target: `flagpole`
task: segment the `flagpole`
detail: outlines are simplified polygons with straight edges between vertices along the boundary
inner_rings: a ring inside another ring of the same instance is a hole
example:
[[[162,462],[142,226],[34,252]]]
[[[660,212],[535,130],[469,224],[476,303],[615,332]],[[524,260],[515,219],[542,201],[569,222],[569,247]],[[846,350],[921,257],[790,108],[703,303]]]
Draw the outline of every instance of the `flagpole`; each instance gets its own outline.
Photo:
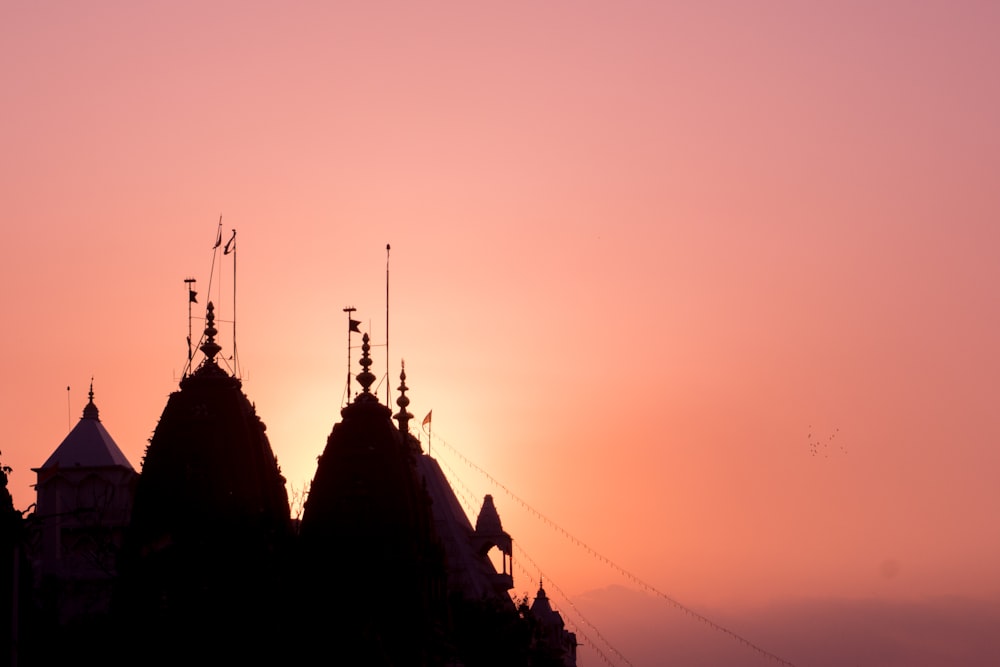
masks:
[[[236,275],[237,271],[237,261],[235,239],[237,230],[233,229],[233,272],[234,276],[233,293],[233,349],[234,367],[238,378],[242,375],[239,366],[239,362],[237,354],[236,331],[236,323],[237,319],[236,315],[237,291]]]
[[[352,321],[351,314],[356,311],[356,308],[349,306],[342,310],[347,314],[348,321],[347,340],[347,378],[345,392],[346,390],[346,402],[349,402],[350,398],[350,382],[351,376],[350,367],[351,361],[350,346],[350,338],[352,330]]]
[[[238,379],[240,376],[240,372],[236,341],[236,314],[237,286],[236,278],[237,274],[236,249],[235,241],[236,239],[236,229],[232,229],[232,236],[223,249],[224,254],[233,254],[233,316],[233,342],[232,340],[233,350],[232,354],[233,360],[233,370]]]
[[[432,410],[430,410],[422,421],[422,427],[427,425],[428,441],[428,456],[432,455],[431,454],[432,440]]]
[[[190,369],[193,359],[192,336],[192,304],[194,300],[194,294],[193,285],[197,280],[193,278],[187,278],[183,281],[187,284],[189,294],[188,303],[188,317],[189,331],[187,339],[188,349],[188,357],[187,366],[183,375],[186,377]]]
[[[386,369],[387,391],[387,405],[391,406],[392,402],[391,395],[391,384],[388,380],[389,374],[390,359],[389,352],[389,262],[390,244],[386,243],[386,248]]]
[[[208,300],[212,300],[211,295],[211,290],[214,279],[214,269],[217,257],[218,257],[218,250],[222,244],[222,214],[220,214],[218,223],[216,240],[212,248],[213,252],[210,272],[209,285],[207,289],[208,295]],[[221,287],[218,287],[216,301],[221,302]]]

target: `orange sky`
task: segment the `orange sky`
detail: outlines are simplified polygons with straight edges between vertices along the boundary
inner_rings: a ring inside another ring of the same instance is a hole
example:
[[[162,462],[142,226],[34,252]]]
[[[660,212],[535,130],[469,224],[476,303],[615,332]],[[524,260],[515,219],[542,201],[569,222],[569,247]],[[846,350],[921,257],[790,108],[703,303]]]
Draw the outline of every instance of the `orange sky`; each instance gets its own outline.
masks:
[[[626,580],[545,525],[455,455],[461,453],[577,538],[658,589],[696,608],[829,596],[911,599],[934,595],[1000,595],[998,400],[1000,101],[1000,5],[976,2],[714,3],[459,3],[216,3],[38,2],[0,5],[1,107],[0,201],[5,232],[0,264],[7,301],[3,463],[14,468],[10,483],[20,508],[33,501],[33,473],[65,435],[81,415],[91,375],[103,423],[136,466],[186,360],[186,276],[196,277],[204,305],[218,217],[239,233],[238,340],[244,381],[291,485],[307,483],[338,413],[345,384],[345,306],[352,305],[378,344],[385,340],[385,243],[391,243],[390,385],[405,358],[414,415],[434,410],[435,451],[473,498],[493,492],[506,527],[537,566],[570,596]],[[232,318],[232,266],[223,264],[219,316]],[[538,571],[522,558],[515,592],[533,592]],[[376,348],[376,370],[385,371],[385,348]]]

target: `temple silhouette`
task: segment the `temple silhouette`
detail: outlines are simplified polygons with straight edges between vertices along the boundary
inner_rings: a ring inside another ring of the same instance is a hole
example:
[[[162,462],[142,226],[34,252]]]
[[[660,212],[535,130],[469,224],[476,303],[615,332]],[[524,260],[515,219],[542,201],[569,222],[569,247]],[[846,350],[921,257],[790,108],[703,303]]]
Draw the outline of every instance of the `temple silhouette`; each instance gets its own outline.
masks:
[[[82,418],[37,472],[35,511],[24,520],[2,493],[4,569],[13,574],[4,585],[4,635],[11,647],[0,664],[45,665],[66,661],[111,664],[221,664],[307,661],[315,664],[393,666],[575,666],[576,641],[540,585],[534,601],[512,599],[512,537],[504,529],[493,497],[486,495],[473,525],[440,467],[411,432],[405,369],[401,369],[395,409],[382,403],[373,392],[369,334],[363,334],[356,394],[343,408],[319,459],[300,521],[292,520],[284,480],[261,419],[238,378],[220,366],[213,304],[208,303],[200,364],[186,373],[166,403],[137,473],[100,421],[92,384]],[[500,571],[489,555],[497,552]]]

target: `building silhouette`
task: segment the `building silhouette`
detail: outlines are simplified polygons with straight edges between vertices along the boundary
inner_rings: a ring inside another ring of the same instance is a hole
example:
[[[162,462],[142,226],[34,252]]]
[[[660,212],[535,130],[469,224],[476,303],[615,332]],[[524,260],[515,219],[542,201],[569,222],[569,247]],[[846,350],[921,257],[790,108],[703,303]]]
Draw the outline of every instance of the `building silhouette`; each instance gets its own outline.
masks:
[[[0,666],[18,665],[22,638],[27,637],[30,631],[24,631],[23,620],[31,615],[32,589],[31,572],[27,548],[27,529],[22,512],[15,508],[8,486],[8,475],[12,470],[0,462]]]
[[[63,650],[83,652],[95,649],[109,623],[112,595],[117,573],[117,558],[129,520],[138,475],[100,420],[91,381],[88,402],[79,421],[43,464],[33,470],[36,474],[36,507],[31,519],[31,561],[34,616],[24,619],[28,628],[44,629],[46,654],[54,659],[64,654]]]
[[[299,524],[291,521],[285,483],[262,422],[238,379],[219,366],[213,305],[208,303],[201,364],[171,393],[147,448],[138,477],[100,422],[92,392],[81,422],[38,470],[38,504],[32,526],[33,613],[20,664],[50,664],[65,659],[121,664],[176,664],[294,662],[340,665],[469,667],[575,665],[575,635],[566,631],[541,589],[533,605],[512,600],[512,538],[504,529],[492,497],[486,496],[473,526],[440,467],[411,433],[405,370],[401,372],[396,415],[373,392],[369,337],[364,334],[357,395],[343,408],[320,457]],[[85,612],[82,594],[96,577],[94,566],[102,572],[100,607]],[[66,631],[75,617],[91,619],[86,639]],[[84,557],[84,546],[100,542],[100,559]],[[51,595],[42,581],[59,581],[58,595]]]
[[[530,614],[532,629],[532,647],[539,656],[538,662],[541,664],[576,665],[576,639],[575,634],[567,631],[561,614],[553,609],[540,581],[538,591],[535,598],[530,607]]]
[[[145,453],[129,528],[121,555],[116,607],[126,637],[139,648],[157,645],[161,658],[170,660],[263,658],[269,651],[280,652],[286,570],[292,534],[285,484],[259,416],[242,390],[241,382],[218,365],[214,307],[208,303],[202,365],[181,380],[179,390],[171,393]]]

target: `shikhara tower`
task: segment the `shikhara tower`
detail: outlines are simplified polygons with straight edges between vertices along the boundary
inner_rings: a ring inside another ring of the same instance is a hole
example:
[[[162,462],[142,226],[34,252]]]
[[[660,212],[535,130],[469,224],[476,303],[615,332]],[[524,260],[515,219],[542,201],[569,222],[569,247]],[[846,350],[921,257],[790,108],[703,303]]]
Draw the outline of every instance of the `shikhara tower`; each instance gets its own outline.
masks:
[[[396,416],[373,395],[369,337],[364,333],[358,381],[362,391],[341,412],[342,420],[334,426],[319,462],[302,520],[300,543],[307,585],[296,587],[311,603],[296,606],[318,610],[308,615],[305,636],[316,642],[313,651],[334,650],[354,665],[575,665],[575,652],[552,650],[550,637],[575,646],[575,637],[559,627],[558,632],[539,636],[530,609],[517,609],[508,592],[512,585],[512,537],[504,531],[492,497],[487,495],[473,528],[438,463],[422,451],[419,442],[408,430],[410,418],[405,369],[401,370]],[[498,573],[488,555],[492,548],[498,549],[504,567]],[[554,663],[549,659],[555,654],[566,658]],[[344,615],[344,600],[350,611]]]
[[[292,533],[285,484],[260,417],[242,390],[242,382],[219,366],[213,303],[207,305],[203,363],[180,383],[180,389],[171,394],[145,454],[126,545],[122,553],[118,609],[130,635],[140,645],[155,645],[182,658],[197,645],[207,658],[261,657],[279,649],[276,634],[281,626],[286,567]]]

